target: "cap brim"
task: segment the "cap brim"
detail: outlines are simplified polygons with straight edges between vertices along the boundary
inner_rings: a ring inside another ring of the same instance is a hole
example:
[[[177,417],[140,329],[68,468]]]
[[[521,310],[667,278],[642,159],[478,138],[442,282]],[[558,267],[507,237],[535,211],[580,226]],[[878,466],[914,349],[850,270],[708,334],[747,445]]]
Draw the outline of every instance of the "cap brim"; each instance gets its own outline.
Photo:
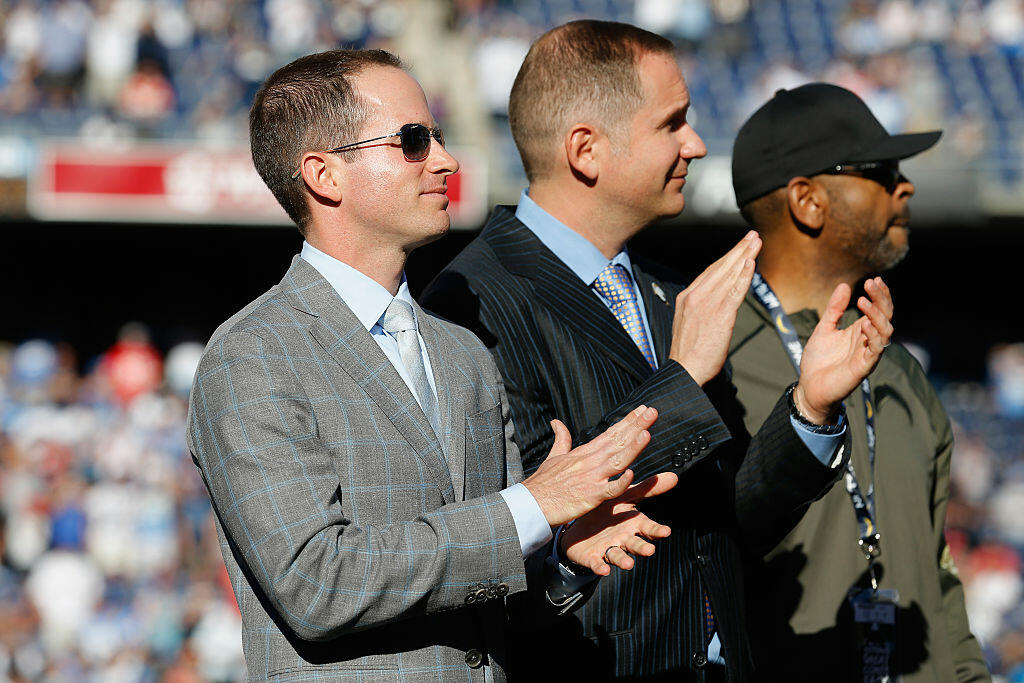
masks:
[[[942,135],[942,131],[932,131],[930,132],[906,134],[889,136],[886,140],[858,152],[847,159],[843,159],[840,163],[852,163],[874,161],[880,161],[890,159],[906,159],[928,149],[934,145]]]

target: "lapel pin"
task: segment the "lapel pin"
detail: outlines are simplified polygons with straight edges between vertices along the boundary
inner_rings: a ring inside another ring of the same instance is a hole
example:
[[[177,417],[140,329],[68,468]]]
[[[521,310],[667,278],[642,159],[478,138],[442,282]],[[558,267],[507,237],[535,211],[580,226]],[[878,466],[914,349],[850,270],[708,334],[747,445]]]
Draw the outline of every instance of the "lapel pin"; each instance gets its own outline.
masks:
[[[658,283],[652,283],[651,286],[654,293],[663,303],[668,303],[665,293],[661,287]]]

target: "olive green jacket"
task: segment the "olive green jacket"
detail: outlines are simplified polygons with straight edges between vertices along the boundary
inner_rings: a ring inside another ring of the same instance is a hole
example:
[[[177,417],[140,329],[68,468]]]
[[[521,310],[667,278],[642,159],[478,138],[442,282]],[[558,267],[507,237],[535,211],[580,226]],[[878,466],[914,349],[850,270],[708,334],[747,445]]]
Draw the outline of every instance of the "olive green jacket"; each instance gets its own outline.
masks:
[[[870,381],[876,411],[875,518],[881,538],[880,587],[898,590],[896,671],[906,683],[941,681],[990,681],[979,645],[969,629],[961,584],[943,533],[948,498],[952,435],[949,420],[918,362],[902,347],[895,343],[886,350]],[[794,529],[763,558],[752,558],[749,564],[750,631],[760,680],[843,681],[853,679],[855,637],[845,597],[851,585],[866,585],[867,563],[857,547],[858,525],[846,487],[840,483],[811,505]],[[796,373],[766,312],[750,293],[740,307],[729,357],[748,429],[757,430],[783,390],[796,379]],[[853,447],[852,460],[862,491],[867,492],[870,481],[863,400],[859,388],[846,400]],[[789,316],[804,343],[818,321],[817,313],[807,310]],[[858,314],[852,309],[843,320],[848,325]]]

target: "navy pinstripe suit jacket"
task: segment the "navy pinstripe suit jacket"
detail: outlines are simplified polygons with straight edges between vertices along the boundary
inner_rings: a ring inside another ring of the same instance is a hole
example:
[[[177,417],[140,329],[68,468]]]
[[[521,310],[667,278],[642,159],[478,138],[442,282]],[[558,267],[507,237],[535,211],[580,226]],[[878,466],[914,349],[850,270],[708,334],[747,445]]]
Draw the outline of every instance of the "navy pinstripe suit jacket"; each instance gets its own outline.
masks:
[[[504,595],[526,590],[524,561],[512,516],[498,491],[523,478],[500,379],[490,355],[469,331],[419,312],[420,327],[437,381],[442,433],[436,436],[409,389],[374,340],[325,279],[297,256],[283,281],[220,327],[204,352],[191,394],[187,441],[213,502],[222,551],[242,615],[245,656],[250,680],[299,681],[374,680],[484,681],[487,662],[494,680],[504,680],[506,624]],[[464,458],[464,497],[455,493],[446,456]]]
[[[650,443],[633,466],[638,479],[668,469],[680,473],[677,489],[644,506],[646,513],[672,526],[672,536],[660,542],[653,558],[640,558],[632,571],[617,571],[601,581],[592,598],[575,614],[538,627],[535,620],[509,660],[522,665],[535,657],[534,648],[548,648],[573,676],[583,671],[596,678],[669,676],[674,680],[701,679],[706,646],[702,594],[709,594],[732,681],[747,680],[751,665],[743,614],[741,548],[768,548],[796,523],[809,501],[825,493],[842,470],[825,468],[806,448],[790,424],[787,403],[782,397],[760,431],[751,438],[745,431],[732,385],[721,375],[702,390],[677,362],[668,360],[675,295],[684,287],[676,277],[633,260],[635,276],[644,299],[660,369],[653,371],[615,317],[587,286],[514,216],[514,207],[497,207],[480,235],[431,283],[421,298],[423,306],[473,330],[491,350],[505,381],[524,467],[529,473],[543,460],[553,441],[549,420],[557,417],[567,424],[577,443],[587,441],[641,402],[660,410]],[[545,656],[541,671],[553,674]]]

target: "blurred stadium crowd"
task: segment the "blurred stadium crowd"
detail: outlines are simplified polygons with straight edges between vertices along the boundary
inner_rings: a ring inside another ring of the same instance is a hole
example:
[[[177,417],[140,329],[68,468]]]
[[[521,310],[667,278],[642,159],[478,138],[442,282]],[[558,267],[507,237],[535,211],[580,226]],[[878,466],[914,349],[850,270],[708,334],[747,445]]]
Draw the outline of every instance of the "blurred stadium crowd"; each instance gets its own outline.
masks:
[[[235,680],[244,676],[240,635],[241,623],[219,551],[207,495],[182,441],[187,395],[202,346],[182,343],[164,356],[149,343],[144,328],[127,325],[114,345],[80,375],[74,349],[39,340],[0,346],[0,544],[0,680],[197,681]]]
[[[490,133],[467,141],[498,139],[491,157],[505,161],[494,173],[518,190],[523,181],[505,119],[508,89],[531,39],[548,27],[581,15],[636,23],[669,36],[678,44],[694,102],[694,122],[714,153],[728,154],[737,125],[776,90],[820,77],[860,93],[889,130],[946,130],[942,153],[1006,183],[1020,182],[1024,155],[1024,0],[487,0],[51,0],[0,0],[0,137],[75,136],[91,140],[178,138],[245,144],[247,109],[254,90],[270,71],[302,53],[339,46],[392,46],[421,73],[431,70],[430,50],[449,54],[445,65],[462,64],[468,79],[441,65],[447,83],[432,103],[441,122],[479,118]],[[80,360],[69,346],[35,339],[0,346],[0,680],[233,680],[243,676],[238,613],[223,569],[205,490],[185,450],[183,434],[187,394],[201,346],[186,343],[161,354],[139,326],[128,326],[100,358]],[[992,349],[987,378],[943,385],[941,396],[954,421],[957,443],[947,534],[966,586],[968,612],[994,672],[1005,681],[1024,681],[1024,344]],[[422,4],[437,10],[429,33],[411,15]],[[455,126],[449,138],[466,141],[472,135]]]
[[[678,47],[693,103],[693,123],[713,154],[729,155],[738,126],[779,88],[790,88],[814,80],[834,82],[859,94],[889,131],[945,129],[944,153],[1002,183],[1019,183],[1024,145],[1024,4],[1018,0],[639,0],[615,5],[619,10],[606,18],[632,22],[672,38]],[[478,11],[461,13],[465,28],[475,33],[477,81],[486,105],[496,114],[503,114],[512,80],[533,36],[568,15],[605,3],[549,0],[538,3],[480,2]],[[505,149],[515,159],[511,142]]]
[[[890,130],[946,129],[944,152],[1008,182],[1020,181],[1024,144],[1024,3],[1019,0],[519,0],[35,0],[0,0],[0,135],[78,135],[89,140],[152,137],[245,142],[245,116],[255,88],[271,70],[305,52],[341,46],[386,46],[408,58],[435,98],[436,115],[451,128],[448,138],[466,144],[508,134],[504,116],[509,88],[530,40],[548,27],[581,16],[633,22],[670,37],[678,44],[694,102],[695,125],[714,153],[728,154],[738,125],[777,89],[816,79],[838,83],[860,94]],[[494,114],[487,136],[445,120],[450,111],[468,109],[475,115]],[[516,177],[518,159],[509,139],[496,150],[513,165],[507,171]],[[446,87],[431,88],[433,69]]]
[[[403,24],[402,2],[393,0],[322,3],[311,0],[222,1],[218,0],[3,0],[0,4],[0,109],[7,133],[125,137],[169,137],[246,139],[245,115],[255,89],[274,68],[305,52],[345,45],[358,47],[394,35]]]

